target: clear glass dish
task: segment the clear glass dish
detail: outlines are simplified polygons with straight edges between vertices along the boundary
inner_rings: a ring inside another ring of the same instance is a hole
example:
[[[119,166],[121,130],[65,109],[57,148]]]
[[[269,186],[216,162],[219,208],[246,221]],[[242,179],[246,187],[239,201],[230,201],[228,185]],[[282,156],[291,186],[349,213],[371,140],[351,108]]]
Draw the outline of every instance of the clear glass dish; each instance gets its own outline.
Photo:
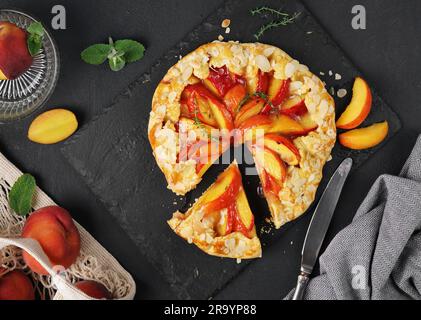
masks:
[[[42,106],[48,100],[55,88],[59,75],[59,70],[60,66],[58,49],[50,33],[46,29],[42,50],[34,58],[32,66],[23,74],[15,80],[0,80],[0,122],[3,123],[24,118]],[[37,20],[29,15],[20,11],[8,9],[0,9],[0,21],[9,21],[24,29]]]

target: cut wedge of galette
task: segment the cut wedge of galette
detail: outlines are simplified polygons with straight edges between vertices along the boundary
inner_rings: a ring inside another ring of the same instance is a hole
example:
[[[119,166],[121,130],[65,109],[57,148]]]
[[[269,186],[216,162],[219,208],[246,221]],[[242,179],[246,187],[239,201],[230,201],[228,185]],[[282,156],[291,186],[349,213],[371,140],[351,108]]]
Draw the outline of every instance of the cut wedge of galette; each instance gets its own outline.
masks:
[[[194,244],[208,254],[223,257],[242,259],[256,258],[261,256],[261,246],[256,234],[256,230],[254,222],[254,216],[250,208],[243,186],[240,172],[236,162],[233,162],[203,194],[185,214],[178,212],[174,213],[172,218],[168,222],[171,228],[180,236],[189,242]]]
[[[321,180],[323,167],[329,158],[336,139],[334,100],[325,89],[323,82],[306,67],[278,48],[260,43],[214,42],[200,47],[183,58],[169,70],[157,87],[153,98],[148,130],[149,139],[158,165],[166,177],[170,189],[177,194],[182,195],[195,188],[214,161],[233,144],[244,144],[252,153],[274,224],[277,228],[303,214],[314,200],[317,188]]]

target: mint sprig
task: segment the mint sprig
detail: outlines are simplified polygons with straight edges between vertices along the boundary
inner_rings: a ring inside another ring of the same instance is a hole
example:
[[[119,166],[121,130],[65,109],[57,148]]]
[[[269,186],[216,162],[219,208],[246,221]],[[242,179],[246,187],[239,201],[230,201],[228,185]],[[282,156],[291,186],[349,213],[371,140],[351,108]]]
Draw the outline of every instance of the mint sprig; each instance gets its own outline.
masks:
[[[143,45],[136,41],[128,39],[122,40],[117,40],[115,43],[110,36],[108,44],[94,44],[82,51],[81,56],[82,60],[88,64],[97,65],[104,63],[107,59],[111,70],[115,71],[119,71],[124,68],[127,63],[131,63],[139,60],[143,58],[145,49]]]
[[[29,53],[33,56],[37,55],[40,51],[42,47],[42,44],[45,33],[44,27],[43,27],[41,22],[32,22],[27,29],[28,34],[27,43]]]
[[[19,177],[12,187],[9,193],[9,203],[10,207],[14,210],[16,214],[23,216],[27,215],[30,211],[32,207],[32,203],[34,194],[35,193],[36,185],[35,179],[32,175],[28,174],[24,174]]]

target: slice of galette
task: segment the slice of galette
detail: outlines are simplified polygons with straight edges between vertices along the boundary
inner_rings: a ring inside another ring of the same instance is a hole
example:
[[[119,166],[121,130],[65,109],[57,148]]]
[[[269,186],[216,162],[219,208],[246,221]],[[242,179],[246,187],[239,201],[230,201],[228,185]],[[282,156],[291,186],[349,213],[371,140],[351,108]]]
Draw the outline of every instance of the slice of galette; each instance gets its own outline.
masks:
[[[194,244],[208,254],[222,257],[242,259],[248,259],[261,257],[261,245],[256,233],[254,221],[254,216],[251,210],[245,193],[243,187],[241,175],[236,162],[234,161],[203,194],[185,214],[178,212],[174,213],[172,218],[168,222],[171,228],[180,236],[189,242]]]

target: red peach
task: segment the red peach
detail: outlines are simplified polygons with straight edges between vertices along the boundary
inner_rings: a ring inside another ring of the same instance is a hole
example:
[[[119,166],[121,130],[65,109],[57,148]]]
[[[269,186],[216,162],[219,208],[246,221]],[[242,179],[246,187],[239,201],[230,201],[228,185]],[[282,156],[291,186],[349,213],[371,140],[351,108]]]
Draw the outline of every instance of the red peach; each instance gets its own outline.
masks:
[[[98,282],[91,280],[84,280],[76,283],[75,286],[80,290],[89,296],[94,298],[97,299],[112,299],[111,293],[110,293],[104,285]]]
[[[30,215],[25,224],[22,233],[22,237],[35,239],[39,242],[45,253],[53,266],[62,266],[66,269],[73,264],[77,258],[80,252],[80,236],[77,228],[67,210],[57,206],[49,206],[37,210]],[[23,252],[23,257],[29,268],[36,273],[43,275],[48,275],[47,271],[31,256],[27,252]]]
[[[26,71],[31,66],[33,59],[29,52],[27,45],[27,32],[24,30],[9,22],[4,22],[0,22],[0,80],[8,79],[12,80],[18,77]]]
[[[14,270],[7,273],[0,278],[0,300],[35,300],[34,290],[33,286],[30,280],[23,272],[18,270]]]

